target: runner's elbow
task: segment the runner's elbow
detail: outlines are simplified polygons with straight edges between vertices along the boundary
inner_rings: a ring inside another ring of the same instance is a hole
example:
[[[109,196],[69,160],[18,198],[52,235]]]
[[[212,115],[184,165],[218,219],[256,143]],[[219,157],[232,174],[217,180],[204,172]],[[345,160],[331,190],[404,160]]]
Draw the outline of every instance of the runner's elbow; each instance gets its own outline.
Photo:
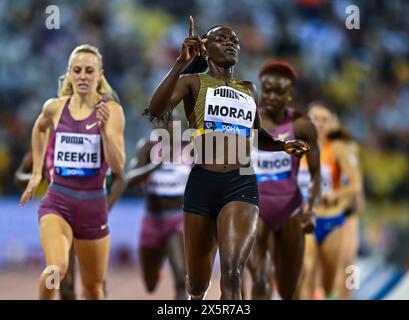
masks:
[[[125,166],[125,159],[126,158],[122,157],[116,161],[115,162],[110,164],[110,166],[112,173],[118,175],[122,174],[123,171]]]
[[[163,113],[161,109],[156,107],[152,104],[148,107],[149,115],[157,118],[162,117]]]

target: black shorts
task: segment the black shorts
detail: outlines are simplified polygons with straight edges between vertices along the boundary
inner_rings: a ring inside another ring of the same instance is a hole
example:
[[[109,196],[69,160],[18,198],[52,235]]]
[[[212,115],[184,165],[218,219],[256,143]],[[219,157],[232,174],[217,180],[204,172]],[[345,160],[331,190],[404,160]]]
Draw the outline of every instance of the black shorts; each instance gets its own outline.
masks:
[[[220,211],[227,203],[234,201],[240,201],[250,203],[259,206],[259,198],[257,181],[255,174],[249,175],[240,175],[239,169],[224,173],[210,171],[196,165],[192,169],[185,190],[183,208],[185,212],[193,213],[217,218]]]

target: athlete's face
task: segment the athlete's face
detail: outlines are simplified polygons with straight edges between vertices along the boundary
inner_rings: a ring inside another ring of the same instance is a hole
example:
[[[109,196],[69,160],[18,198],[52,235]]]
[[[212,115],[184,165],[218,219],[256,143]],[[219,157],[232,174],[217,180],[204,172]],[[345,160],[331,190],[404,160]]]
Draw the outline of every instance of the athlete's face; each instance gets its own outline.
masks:
[[[230,28],[224,27],[217,27],[210,32],[207,36],[208,40],[205,45],[206,49],[205,55],[216,65],[222,67],[228,68],[234,65],[238,62],[238,58],[240,50],[239,40],[236,34]]]
[[[281,74],[275,73],[267,73],[260,78],[261,90],[259,101],[259,106],[264,109],[268,112],[276,112],[282,109],[291,101],[293,92],[293,86],[291,80],[286,76]]]
[[[325,138],[330,131],[332,130],[333,126],[333,117],[330,111],[324,107],[322,106],[318,106],[311,108],[310,111],[309,110],[308,115],[312,122],[315,126],[317,130],[318,135],[320,139]]]
[[[333,114],[331,114],[331,116],[329,126],[329,131],[334,131],[340,129],[341,125],[340,126],[339,120],[337,116]]]
[[[103,73],[97,56],[91,53],[77,53],[72,59],[68,75],[73,87],[74,92],[81,95],[86,95],[93,92],[96,92]]]

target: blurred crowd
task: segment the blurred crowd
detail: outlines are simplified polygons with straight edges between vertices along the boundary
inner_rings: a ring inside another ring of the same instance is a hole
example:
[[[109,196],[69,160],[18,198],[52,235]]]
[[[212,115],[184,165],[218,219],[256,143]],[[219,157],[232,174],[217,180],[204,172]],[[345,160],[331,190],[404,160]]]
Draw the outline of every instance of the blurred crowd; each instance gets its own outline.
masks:
[[[274,58],[286,59],[294,65],[298,74],[295,106],[304,111],[312,100],[323,100],[338,113],[343,123],[362,146],[362,163],[365,173],[366,194],[375,199],[407,199],[409,192],[409,21],[409,2],[402,0],[387,1],[305,0],[179,0],[175,1],[161,0],[81,0],[59,1],[1,0],[0,8],[0,194],[18,194],[12,183],[12,176],[23,155],[30,145],[30,130],[45,100],[56,95],[58,77],[66,71],[68,56],[74,47],[84,42],[99,47],[104,57],[105,75],[118,94],[125,110],[127,123],[126,136],[128,159],[133,154],[136,140],[149,135],[149,122],[140,116],[154,89],[173,64],[180,51],[181,45],[188,32],[189,14],[194,16],[199,36],[215,25],[223,24],[232,27],[239,37],[241,48],[240,61],[236,71],[238,77],[258,83],[258,71],[265,62]],[[45,25],[47,6],[55,4],[60,8],[60,29],[48,30]],[[360,13],[360,29],[347,29],[345,23],[347,16],[346,7],[351,4],[358,6]]]

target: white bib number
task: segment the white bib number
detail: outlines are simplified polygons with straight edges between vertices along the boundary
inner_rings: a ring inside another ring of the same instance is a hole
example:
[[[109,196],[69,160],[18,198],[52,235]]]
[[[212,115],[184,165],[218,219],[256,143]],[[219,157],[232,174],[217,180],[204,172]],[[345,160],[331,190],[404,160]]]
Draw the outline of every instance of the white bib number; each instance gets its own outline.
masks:
[[[97,134],[87,134],[71,133],[57,132],[56,135],[54,155],[54,171],[57,175],[66,176],[95,176],[99,174],[99,169],[101,165],[101,137]]]
[[[311,176],[309,172],[308,167],[300,167],[299,172],[297,178],[298,185],[305,200],[309,198],[310,188],[312,184]],[[331,192],[333,188],[331,172],[328,167],[322,164],[321,167],[321,194],[327,194]]]
[[[333,189],[333,185],[332,180],[331,171],[327,166],[323,165],[321,165],[321,190],[322,194],[326,194],[330,193]]]
[[[188,177],[191,169],[190,166],[179,164],[162,164],[160,168],[156,170],[149,176],[147,190],[148,193],[157,195],[162,196],[183,196]]]
[[[271,152],[258,150],[254,150],[252,160],[253,158],[253,165],[255,169],[256,176],[259,183],[266,182],[271,182],[278,181],[289,178],[291,176],[292,166],[291,156],[285,152]]]
[[[309,173],[308,167],[304,166],[300,166],[299,171],[297,177],[297,182],[302,194],[304,199],[309,199],[310,195],[310,191],[311,185],[312,184],[310,172]]]
[[[248,137],[250,136],[250,131],[253,125],[256,111],[256,105],[252,97],[242,92],[227,86],[223,86],[216,88],[208,88],[207,90],[204,113],[204,128],[202,129],[241,135]]]

